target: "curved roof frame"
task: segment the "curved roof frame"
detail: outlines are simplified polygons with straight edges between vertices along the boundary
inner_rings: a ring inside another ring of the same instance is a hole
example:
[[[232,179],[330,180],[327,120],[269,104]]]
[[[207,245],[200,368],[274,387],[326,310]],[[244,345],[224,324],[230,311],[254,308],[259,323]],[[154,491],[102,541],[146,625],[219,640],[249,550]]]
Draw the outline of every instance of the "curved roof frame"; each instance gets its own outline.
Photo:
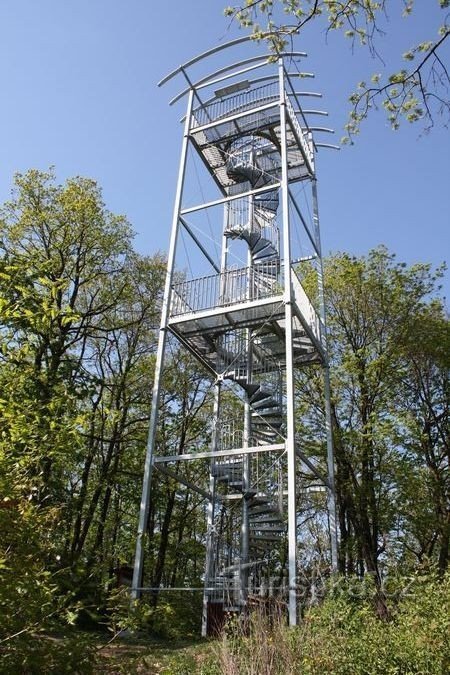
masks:
[[[213,79],[228,71],[238,67],[253,63],[256,64],[249,68],[245,68],[237,73],[232,73],[219,79],[219,81],[232,77],[236,75],[268,64],[269,55],[259,55],[258,56],[246,58],[218,70],[202,78],[196,82],[192,84],[183,67],[181,71],[186,78],[190,86],[183,90],[170,100],[169,105],[172,105],[186,95],[187,95],[191,88],[197,90],[217,82],[218,81]]]
[[[255,69],[269,64],[269,59],[275,55],[265,54],[247,58],[221,68],[193,83],[187,72],[190,67],[214,54],[241,44],[256,40],[250,35],[235,39],[214,47],[199,54],[178,67],[160,80],[158,86],[162,86],[179,74],[183,75],[190,86],[178,94],[169,102],[171,106],[188,93],[193,88],[194,94],[202,107],[221,97],[216,95],[204,102],[200,98],[197,90],[212,85],[229,78],[238,76]],[[295,77],[314,77],[314,73],[286,72],[287,78],[292,94],[298,105],[299,112],[308,131],[319,131],[332,133],[331,129],[320,127],[310,128],[304,113],[327,114],[323,111],[303,111],[297,97],[301,96],[322,97],[322,94],[317,92],[295,91],[291,79]],[[278,79],[278,75],[274,74],[253,79],[248,81],[248,86],[261,82]],[[307,57],[306,52],[276,52],[276,57]],[[327,147],[339,150],[339,146],[334,146],[330,144],[318,143],[314,142],[315,147]],[[271,37],[271,33],[264,33],[261,38]],[[240,67],[250,65],[246,68],[240,68]],[[237,67],[242,70],[236,71]]]
[[[256,41],[253,36],[249,35],[229,41],[203,52],[176,68],[158,82],[158,86],[162,86],[175,76],[186,71],[191,66],[208,57],[225,49],[250,41]],[[270,37],[271,33],[264,33],[260,38]]]
[[[247,58],[221,68],[193,83],[192,84],[186,74],[185,69],[182,65],[177,71],[184,74],[190,86],[172,98],[169,104],[172,105],[182,98],[183,96],[187,95],[192,87],[197,90],[217,83],[225,79],[231,78],[248,71],[269,64],[270,55],[265,54]],[[284,52],[279,54],[279,57],[305,57],[308,55],[304,52]],[[236,72],[232,72],[221,78],[218,76],[251,63],[256,64],[250,68]],[[304,77],[313,76],[313,74],[304,73],[300,76]]]

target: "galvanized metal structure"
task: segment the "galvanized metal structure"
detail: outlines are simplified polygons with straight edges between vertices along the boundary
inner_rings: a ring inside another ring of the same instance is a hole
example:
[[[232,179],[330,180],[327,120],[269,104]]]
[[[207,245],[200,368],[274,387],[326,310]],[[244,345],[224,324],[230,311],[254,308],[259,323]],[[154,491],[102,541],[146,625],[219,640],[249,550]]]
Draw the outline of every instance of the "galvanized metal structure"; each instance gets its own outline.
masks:
[[[207,504],[207,527],[202,631],[206,635],[214,618],[224,611],[243,611],[254,592],[270,585],[270,574],[276,572],[285,590],[290,625],[297,624],[297,564],[299,464],[317,480],[327,494],[332,568],[337,566],[336,517],[325,316],[315,159],[318,147],[334,147],[317,141],[316,134],[330,129],[310,126],[310,118],[325,112],[303,108],[303,99],[321,95],[296,89],[296,82],[312,75],[298,70],[297,62],[307,55],[296,51],[272,57],[262,53],[221,67],[195,81],[193,65],[247,42],[243,37],[198,56],[169,75],[160,84],[180,74],[188,85],[171,103],[187,95],[188,100],[172,224],[137,541],[132,594],[137,599],[143,590],[143,538],[146,531],[154,466],[174,476],[169,465],[195,461],[209,464],[209,477],[205,485],[184,482],[204,496]],[[155,450],[161,378],[169,332],[201,363],[215,384],[210,451],[160,457]],[[315,363],[323,367],[325,400],[327,461],[325,471],[304,454],[295,423],[295,373]],[[200,159],[215,196],[190,205],[185,188],[189,173],[188,160],[189,152]],[[187,233],[198,273],[175,276],[181,231]],[[301,267],[305,260],[315,267],[318,280],[318,307],[313,306],[301,283]],[[215,258],[208,240],[189,220],[196,215],[213,212],[212,238],[220,248],[220,259]],[[294,189],[298,184],[303,192],[299,200]],[[219,207],[224,212],[220,219],[215,216]],[[183,484],[183,471],[176,474]]]

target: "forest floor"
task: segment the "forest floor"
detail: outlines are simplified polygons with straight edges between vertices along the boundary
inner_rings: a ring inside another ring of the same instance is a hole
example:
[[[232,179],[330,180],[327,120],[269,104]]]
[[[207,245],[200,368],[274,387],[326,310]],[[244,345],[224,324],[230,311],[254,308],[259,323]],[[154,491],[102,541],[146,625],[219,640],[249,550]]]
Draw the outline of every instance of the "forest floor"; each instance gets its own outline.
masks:
[[[94,673],[98,674],[113,675],[188,675],[199,672],[202,663],[206,660],[207,654],[210,650],[208,642],[197,640],[159,640],[152,638],[144,639],[117,639],[105,646],[99,646],[97,660]]]

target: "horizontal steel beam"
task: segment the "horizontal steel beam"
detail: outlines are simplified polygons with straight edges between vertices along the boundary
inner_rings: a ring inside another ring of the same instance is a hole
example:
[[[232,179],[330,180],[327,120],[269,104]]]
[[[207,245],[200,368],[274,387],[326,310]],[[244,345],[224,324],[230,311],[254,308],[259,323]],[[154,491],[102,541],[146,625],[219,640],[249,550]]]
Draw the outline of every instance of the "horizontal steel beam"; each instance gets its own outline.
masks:
[[[185,215],[190,213],[220,205],[235,200],[249,196],[259,194],[281,188],[281,181],[276,181],[259,188],[250,190],[234,195],[232,195],[191,207],[185,208],[181,210],[181,215]]]
[[[169,318],[168,327],[175,326],[174,331],[176,331],[176,325],[180,324],[213,316],[225,315],[229,314],[231,316],[234,311],[238,311],[248,313],[248,310],[267,305],[274,304],[280,304],[280,309],[284,302],[284,296],[280,294],[252,301],[243,301],[221,307],[219,306],[212,307],[204,310],[196,311]],[[235,321],[232,327],[239,325],[246,324],[247,319],[239,322]],[[253,324],[256,321],[263,322],[263,317],[251,320]],[[208,326],[207,331],[212,330]],[[185,337],[191,335],[187,333]],[[194,331],[193,335],[197,334]]]
[[[275,444],[234,449],[210,452],[188,453],[179,455],[163,456],[156,456],[154,459],[154,463],[164,463],[178,461],[184,461],[225,457],[239,455],[246,455],[255,453],[285,451],[285,443],[278,443],[280,444]]]

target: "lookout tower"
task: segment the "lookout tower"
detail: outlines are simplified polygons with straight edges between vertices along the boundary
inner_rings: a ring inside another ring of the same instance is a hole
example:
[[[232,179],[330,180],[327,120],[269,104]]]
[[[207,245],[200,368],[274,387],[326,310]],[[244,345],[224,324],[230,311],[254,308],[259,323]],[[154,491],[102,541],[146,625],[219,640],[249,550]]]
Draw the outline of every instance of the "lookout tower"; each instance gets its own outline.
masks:
[[[299,87],[312,76],[299,68],[306,54],[299,52],[250,56],[197,77],[194,69],[214,61],[247,42],[248,38],[240,38],[202,54],[169,74],[160,84],[180,75],[187,85],[170,103],[187,97],[187,105],[167,267],[133,581],[133,597],[141,596],[143,569],[143,535],[146,530],[154,467],[183,481],[183,463],[199,462],[199,484],[189,486],[204,496],[207,521],[203,602],[203,635],[211,631],[211,624],[225,612],[242,612],[254,595],[262,592],[276,571],[291,626],[297,623],[299,504],[305,496],[299,474],[314,476],[317,489],[323,491],[327,502],[331,568],[337,565],[336,523],[325,316],[315,161],[318,148],[335,146],[320,142],[320,134],[331,130],[313,125],[314,117],[327,114],[304,103],[321,95]],[[160,389],[169,333],[196,358],[213,384],[214,395],[210,450],[177,456],[157,454],[155,447]],[[296,373],[310,369],[313,363],[322,367],[324,386],[324,456],[322,462],[310,458],[296,432]],[[193,203],[188,188],[190,154],[197,158],[204,170],[202,198]],[[315,271],[317,291],[314,305],[303,288],[302,277],[305,266]],[[184,233],[193,263],[180,274],[180,232]]]

